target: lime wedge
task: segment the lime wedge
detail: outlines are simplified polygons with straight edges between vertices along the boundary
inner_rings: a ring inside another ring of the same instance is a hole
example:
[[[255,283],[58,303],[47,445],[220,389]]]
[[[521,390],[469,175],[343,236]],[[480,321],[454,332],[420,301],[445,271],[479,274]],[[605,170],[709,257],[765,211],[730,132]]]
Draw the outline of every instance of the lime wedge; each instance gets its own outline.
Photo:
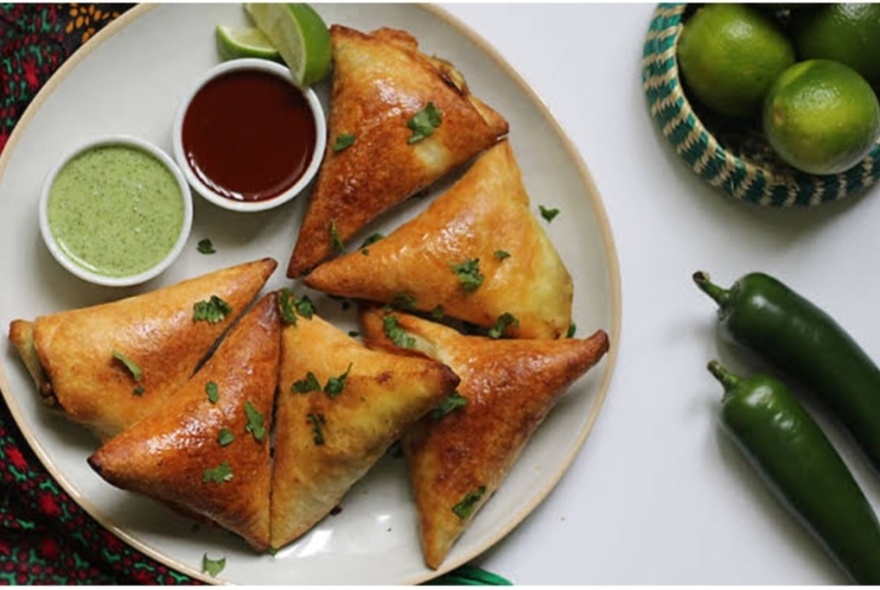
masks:
[[[282,61],[280,54],[261,30],[255,27],[235,28],[219,25],[216,29],[216,39],[218,52],[222,60],[228,60],[240,58],[259,58],[277,61]]]
[[[331,41],[329,32],[326,24],[317,12],[307,4],[297,3],[247,3],[244,7],[254,20],[254,24],[265,34],[269,41],[279,52],[282,58],[291,70],[294,80],[304,87],[309,86],[329,75],[331,67]]]

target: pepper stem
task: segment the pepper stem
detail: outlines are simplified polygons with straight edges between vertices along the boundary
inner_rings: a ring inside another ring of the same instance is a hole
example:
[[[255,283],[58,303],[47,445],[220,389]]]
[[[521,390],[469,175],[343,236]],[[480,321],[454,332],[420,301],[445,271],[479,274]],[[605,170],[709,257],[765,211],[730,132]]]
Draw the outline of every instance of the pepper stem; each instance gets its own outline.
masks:
[[[731,292],[716,285],[710,281],[709,274],[703,271],[697,271],[692,276],[693,280],[699,288],[713,299],[722,309],[726,309],[730,302],[731,298]]]
[[[735,388],[740,382],[740,378],[728,370],[717,360],[713,360],[709,362],[707,367],[710,373],[721,383],[726,393]]]

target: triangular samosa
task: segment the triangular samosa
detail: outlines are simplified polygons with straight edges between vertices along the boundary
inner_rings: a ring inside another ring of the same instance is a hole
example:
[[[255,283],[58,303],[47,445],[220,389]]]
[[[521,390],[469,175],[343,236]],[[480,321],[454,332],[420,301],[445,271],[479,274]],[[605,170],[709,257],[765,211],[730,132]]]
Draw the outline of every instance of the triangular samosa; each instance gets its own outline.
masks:
[[[530,210],[530,204],[512,151],[507,141],[502,141],[481,156],[450,190],[440,196],[418,216],[382,239],[347,255],[325,262],[304,279],[310,287],[337,295],[388,303],[404,302],[413,309],[428,312],[435,311],[516,337],[531,338],[556,338],[566,333],[570,326],[573,289],[572,279],[549,238]]]
[[[423,189],[493,144],[509,130],[507,122],[470,92],[461,74],[448,62],[422,53],[415,38],[403,31],[383,28],[369,34],[334,24],[331,31],[334,70],[326,154],[291,257],[287,273],[292,278],[300,276],[340,249],[363,227],[382,213]]]
[[[457,539],[470,523],[477,512],[499,487],[531,436],[567,388],[601,359],[609,347],[608,335],[601,329],[586,339],[569,338],[556,340],[517,339],[495,339],[479,336],[465,336],[451,328],[406,314],[371,309],[361,314],[367,346],[421,353],[449,365],[460,377],[457,403],[447,404],[448,413],[440,419],[424,419],[406,433],[402,441],[419,514],[423,553],[428,567],[438,568]]]
[[[175,391],[188,380],[219,337],[253,301],[277,265],[275,260],[268,258],[213,272],[153,291],[108,303],[38,317],[34,321],[14,320],[10,325],[9,336],[36,382],[41,395],[47,404],[61,410],[67,417],[92,429],[103,439],[109,438],[141,418],[164,406]]]
[[[256,550],[266,550],[269,545],[269,506],[271,473],[270,434],[274,398],[277,386],[281,328],[275,292],[262,298],[236,325],[205,364],[161,410],[145,418],[110,440],[89,457],[88,462],[105,480],[118,487],[143,494],[190,515],[202,516],[241,536]]]
[[[448,367],[432,360],[402,356],[371,350],[310,310],[297,306],[305,315],[295,314],[289,304],[288,321],[282,330],[282,356],[276,414],[275,450],[271,510],[271,545],[277,549],[302,535],[338,505],[349,488],[364,475],[408,427],[451,395],[459,380]]]

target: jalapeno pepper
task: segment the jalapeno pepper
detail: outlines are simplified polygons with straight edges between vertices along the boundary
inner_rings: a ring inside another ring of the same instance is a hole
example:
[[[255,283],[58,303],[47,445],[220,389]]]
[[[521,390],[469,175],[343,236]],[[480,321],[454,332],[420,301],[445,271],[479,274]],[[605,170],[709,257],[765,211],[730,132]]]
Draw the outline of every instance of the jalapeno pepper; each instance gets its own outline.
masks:
[[[726,290],[710,282],[707,273],[697,272],[692,276],[697,285],[718,303],[721,332],[726,337],[754,351],[780,369],[786,376],[810,389],[844,425],[875,467],[880,471],[880,371],[870,357],[832,317],[773,277],[760,273],[746,274]]]
[[[784,504],[814,536],[853,581],[859,584],[880,584],[880,524],[868,501],[847,467],[821,429],[792,393],[778,379],[760,375],[744,379],[734,375],[715,360],[707,367],[724,387],[721,405],[721,424]]]

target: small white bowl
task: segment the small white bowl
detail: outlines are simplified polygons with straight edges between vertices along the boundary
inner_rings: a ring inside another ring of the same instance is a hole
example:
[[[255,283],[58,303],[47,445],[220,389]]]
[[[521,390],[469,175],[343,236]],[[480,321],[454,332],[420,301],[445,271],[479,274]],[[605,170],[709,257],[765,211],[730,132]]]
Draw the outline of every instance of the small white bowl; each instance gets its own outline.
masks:
[[[103,286],[122,287],[140,284],[154,278],[165,270],[178,258],[187,241],[192,227],[193,209],[190,189],[181,171],[167,154],[153,144],[138,138],[124,135],[116,135],[91,140],[78,146],[61,159],[49,172],[43,184],[39,204],[39,224],[41,235],[52,256],[67,270],[76,276],[86,281]],[[168,253],[158,262],[149,268],[138,273],[124,276],[112,276],[94,271],[75,261],[56,240],[49,219],[49,206],[51,190],[59,173],[71,160],[91,149],[114,145],[125,146],[140,150],[156,159],[172,174],[178,187],[183,211],[183,219],[179,235]]]
[[[313,179],[317,173],[323,159],[326,146],[326,123],[323,108],[315,92],[310,88],[301,88],[294,81],[288,67],[279,63],[257,58],[242,58],[224,62],[208,70],[185,96],[178,109],[173,124],[173,151],[175,159],[187,180],[197,193],[213,204],[229,210],[244,212],[253,212],[262,211],[282,205],[300,194]],[[315,124],[315,142],[311,159],[301,177],[291,187],[268,199],[249,201],[232,199],[217,192],[202,181],[193,170],[184,150],[183,141],[183,124],[189,108],[196,94],[209,82],[229,72],[248,70],[268,73],[283,79],[302,92],[311,111]]]

